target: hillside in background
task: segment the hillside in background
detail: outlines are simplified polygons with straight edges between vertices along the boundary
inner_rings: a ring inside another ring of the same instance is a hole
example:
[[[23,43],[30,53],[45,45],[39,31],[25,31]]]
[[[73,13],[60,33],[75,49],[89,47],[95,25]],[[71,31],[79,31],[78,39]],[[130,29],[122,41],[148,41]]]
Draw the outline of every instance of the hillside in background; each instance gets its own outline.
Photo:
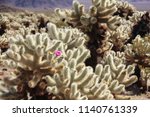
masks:
[[[16,12],[25,11],[23,9],[17,8],[11,6],[5,5],[0,5],[0,12]]]
[[[72,6],[72,1],[74,0],[0,0],[0,7],[3,4],[8,5],[12,7],[28,8],[43,9],[54,8],[58,7],[63,8],[63,7],[67,8]],[[148,0],[125,0],[131,2],[131,4],[132,4],[136,7],[137,7],[138,10],[145,10],[150,11],[150,1]],[[84,4],[88,7],[91,3],[91,0],[77,0]]]
[[[3,4],[17,7],[30,8],[42,8],[40,9],[47,8],[62,7],[67,7],[71,6],[73,0],[0,0],[0,4]]]

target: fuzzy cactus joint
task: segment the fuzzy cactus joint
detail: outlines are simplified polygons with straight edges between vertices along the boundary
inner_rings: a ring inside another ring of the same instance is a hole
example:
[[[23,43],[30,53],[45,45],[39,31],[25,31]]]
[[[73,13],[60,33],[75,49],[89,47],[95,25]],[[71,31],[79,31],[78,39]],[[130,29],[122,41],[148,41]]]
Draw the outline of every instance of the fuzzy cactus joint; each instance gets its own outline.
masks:
[[[72,1],[72,8],[68,9],[62,8],[56,8],[52,12],[54,16],[47,15],[44,13],[37,13],[29,11],[23,11],[16,13],[0,12],[0,99],[7,100],[106,100],[133,99],[134,96],[143,95],[148,95],[150,90],[150,82],[149,84],[150,76],[150,13],[147,11],[139,11],[131,4],[125,1],[119,0],[91,0],[92,5],[88,8],[83,4],[76,0]]]

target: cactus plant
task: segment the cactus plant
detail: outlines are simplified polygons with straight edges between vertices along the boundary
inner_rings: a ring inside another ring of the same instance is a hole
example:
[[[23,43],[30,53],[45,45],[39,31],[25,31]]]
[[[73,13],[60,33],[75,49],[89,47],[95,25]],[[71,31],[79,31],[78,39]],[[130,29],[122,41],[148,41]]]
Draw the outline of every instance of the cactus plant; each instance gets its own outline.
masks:
[[[3,64],[12,68],[16,69],[16,78],[14,79],[9,78],[11,79],[6,78],[4,82],[7,84],[14,86],[17,86],[16,93],[16,97],[15,96],[13,97],[18,99],[18,98],[27,99],[28,93],[32,98],[36,98],[40,96],[44,96],[48,94],[47,93],[45,89],[47,83],[43,79],[42,77],[46,75],[52,75],[60,71],[63,67],[63,63],[64,59],[69,60],[65,62],[71,61],[70,60],[69,56],[74,58],[77,59],[77,63],[82,63],[88,56],[89,58],[89,51],[84,47],[83,42],[85,41],[83,37],[81,38],[79,37],[83,34],[78,31],[77,31],[73,33],[71,32],[75,30],[71,30],[58,29],[57,28],[54,24],[50,23],[49,25],[48,23],[48,28],[49,32],[53,31],[57,34],[53,35],[54,33],[48,33],[50,34],[45,33],[39,34],[41,33],[37,33],[34,35],[27,35],[25,39],[22,35],[17,35],[16,37],[12,37],[10,40],[10,47],[2,56],[3,60]],[[62,52],[62,56],[59,57],[54,54],[55,49],[56,50],[60,50]],[[79,42],[73,42],[74,37],[75,38],[79,38]],[[7,94],[2,96],[4,98],[10,97]],[[56,35],[59,36],[56,41],[55,39],[56,39]],[[60,32],[55,31],[60,30]],[[78,47],[80,48],[75,48]]]

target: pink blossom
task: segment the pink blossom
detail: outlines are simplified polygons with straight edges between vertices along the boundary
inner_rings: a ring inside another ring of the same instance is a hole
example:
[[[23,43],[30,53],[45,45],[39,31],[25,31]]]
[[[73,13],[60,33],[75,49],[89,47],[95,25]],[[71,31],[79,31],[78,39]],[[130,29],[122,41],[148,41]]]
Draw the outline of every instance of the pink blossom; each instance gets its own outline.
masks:
[[[57,50],[54,52],[56,56],[61,56],[62,52],[62,51]]]

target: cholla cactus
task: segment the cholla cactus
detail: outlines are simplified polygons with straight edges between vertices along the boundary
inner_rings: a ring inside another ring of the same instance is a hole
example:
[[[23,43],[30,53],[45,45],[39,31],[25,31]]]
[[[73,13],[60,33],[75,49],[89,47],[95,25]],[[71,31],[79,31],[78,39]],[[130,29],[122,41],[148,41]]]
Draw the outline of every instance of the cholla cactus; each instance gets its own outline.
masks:
[[[135,75],[131,75],[134,73],[134,66],[131,65],[126,68],[126,66],[123,62],[122,57],[123,57],[121,53],[117,53],[117,55],[113,52],[105,58],[103,64],[98,64],[95,69],[94,73],[93,68],[89,67],[87,67],[83,64],[77,64],[75,59],[71,59],[71,61],[65,64],[65,66],[61,72],[61,74],[55,74],[52,76],[47,75],[45,78],[48,84],[47,90],[49,93],[53,93],[55,95],[51,98],[54,99],[103,99],[115,99],[117,95],[121,94],[125,92],[125,87],[127,87],[137,81],[137,77]],[[119,98],[123,99],[123,96]]]
[[[111,72],[110,73],[111,76],[113,80],[117,80],[118,82],[119,83],[125,85],[125,87],[127,87],[136,82],[137,81],[137,77],[135,75],[131,75],[135,72],[134,71],[135,66],[134,65],[130,65],[126,66],[124,53],[122,53],[118,52],[116,53],[112,51],[106,55],[103,59],[102,64],[106,66],[108,65],[111,67],[109,68]]]
[[[125,46],[125,50],[127,61],[131,62],[132,63],[136,63],[143,66],[147,67],[148,66],[149,68],[150,64],[150,37],[149,35],[144,37],[143,39],[142,37],[138,35],[132,42],[132,44],[127,44],[127,46]]]
[[[30,94],[35,87],[38,88],[39,83],[42,82],[42,76],[48,74],[52,74],[56,72],[58,72],[56,71],[62,67],[63,66],[57,66],[53,67],[53,60],[58,59],[54,57],[51,58],[52,55],[49,54],[50,48],[52,48],[54,46],[55,42],[51,42],[49,38],[44,34],[37,34],[35,35],[30,35],[25,38],[27,39],[25,39],[20,35],[19,34],[16,38],[12,38],[11,41],[11,45],[7,52],[3,54],[3,59],[5,59],[3,62],[3,64],[12,68],[16,69],[18,73],[16,77],[17,78],[12,80],[10,79],[5,81],[6,83],[12,85],[17,86],[17,91],[16,91],[18,95],[16,95],[16,99],[21,98],[26,99],[27,94],[25,93],[29,92]],[[41,92],[34,92],[39,94],[31,94],[32,96],[36,95],[40,95]],[[48,45],[52,43],[52,45],[50,46]]]
[[[71,31],[73,30],[61,30],[60,28],[61,32],[55,32],[55,34],[61,36],[56,39],[55,41],[55,37],[53,38],[51,37],[55,36],[50,34],[45,33],[41,34],[37,33],[34,35],[27,35],[25,39],[22,35],[17,35],[17,36],[10,39],[10,47],[7,52],[5,52],[2,56],[3,60],[3,64],[12,68],[16,69],[17,74],[15,79],[5,79],[5,83],[15,87],[17,86],[15,98],[18,99],[27,99],[28,97],[28,93],[32,98],[36,98],[39,96],[43,96],[47,95],[47,93],[45,89],[47,84],[43,78],[43,76],[49,75],[53,75],[60,72],[64,65],[64,61],[68,62],[72,58],[69,58],[70,55],[71,57],[77,60],[77,64],[82,63],[84,62],[86,58],[90,56],[90,55],[89,51],[85,48],[83,44],[72,42],[75,37],[73,36],[75,36]],[[59,30],[54,24],[49,24],[49,31],[52,31]],[[77,33],[74,32],[79,38],[80,43],[85,41],[82,36],[82,38],[79,37],[83,34],[78,31]],[[62,55],[59,57],[54,54],[54,50],[58,50],[62,52]],[[2,98],[7,98],[6,95],[3,95]],[[71,49],[70,46],[71,42],[73,43]],[[8,99],[12,97],[11,96],[9,97],[8,95]]]
[[[11,73],[8,69],[9,74],[0,76],[0,99],[72,99],[84,100],[105,99],[130,99],[123,96],[127,94],[126,90],[138,86],[139,89],[148,90],[148,82],[150,75],[150,54],[149,21],[150,17],[148,12],[139,12],[130,4],[124,1],[112,0],[91,0],[92,4],[87,11],[84,5],[75,0],[74,0],[72,6],[74,7],[70,10],[57,8],[54,12],[58,15],[52,18],[42,14],[25,11],[20,13],[0,13],[0,47],[2,52],[0,52],[0,71],[3,66],[12,70]],[[48,22],[50,21],[56,23],[56,25]],[[138,84],[140,80],[141,85]]]
[[[3,61],[4,64],[16,69],[16,73],[14,78],[4,78],[7,90],[3,87],[0,92],[5,92],[1,97],[5,99],[36,99],[43,96],[47,99],[114,99],[116,95],[125,92],[125,86],[131,85],[136,79],[136,77],[130,75],[133,73],[134,66],[130,66],[125,69],[125,66],[119,58],[115,57],[115,54],[111,54],[110,56],[106,56],[106,62],[97,66],[94,73],[93,68],[85,66],[84,62],[90,55],[89,51],[84,47],[84,42],[87,40],[80,38],[83,34],[76,31],[63,28],[61,29],[50,23],[48,26],[48,34],[46,33],[41,34],[37,33],[34,35],[27,35],[25,39],[20,35],[10,39],[10,47],[7,52],[2,55]],[[62,53],[62,57],[57,57],[52,53],[56,50],[60,50]],[[74,40],[76,37],[83,43],[78,43],[74,42]],[[48,94],[46,91],[47,88]]]
[[[134,74],[134,67],[135,69],[134,65],[128,65],[128,66],[126,65],[125,60],[124,53],[119,53],[121,52],[114,53],[116,52],[112,51],[108,53],[107,54],[103,59],[101,62],[103,66],[101,66],[101,68],[103,67],[105,72],[109,74],[105,75],[105,74],[101,75],[102,76],[101,80],[103,80],[108,83],[109,89],[112,93],[116,99],[128,99],[129,97],[117,96],[123,93],[125,93],[126,90],[124,89],[130,86],[138,80],[136,75],[132,75]],[[100,73],[102,74],[104,72]]]
[[[136,23],[141,20],[142,16],[147,12],[143,11],[135,11],[132,16],[129,16],[129,20],[134,23]]]
[[[141,86],[143,89],[141,90],[145,91],[148,91],[149,89],[149,82],[148,82],[150,79],[150,67],[148,67],[142,68],[141,66],[141,74],[140,72],[141,77],[140,78]]]
[[[19,13],[10,13],[12,14],[8,13],[2,13],[1,17],[3,18],[1,19],[0,20],[0,33],[3,33],[1,34],[0,34],[1,36],[4,32],[5,33],[12,36],[13,34],[14,36],[17,35],[19,33],[23,34],[24,36],[30,34],[34,34],[38,32],[42,32],[46,32],[46,26],[47,24],[50,20],[50,18],[43,14],[38,14],[30,12],[21,12]],[[5,28],[2,27],[6,26],[5,27]],[[44,31],[43,30],[44,27]]]
[[[147,12],[143,14],[140,20],[140,21],[137,22],[134,26],[132,31],[132,35],[131,39],[133,40],[137,35],[141,35],[139,36],[143,37],[150,33],[150,13],[148,12]]]
[[[93,68],[89,67],[87,67],[83,64],[77,64],[77,63],[76,59],[71,59],[71,61],[65,64],[65,66],[61,72],[61,74],[54,74],[54,76],[47,76],[43,78],[46,79],[46,80],[48,84],[47,90],[50,94],[51,93],[55,95],[51,98],[54,99],[93,99],[112,99],[114,98],[111,92],[108,88],[107,84],[104,82],[97,82],[99,81],[99,77],[93,72]]]
[[[107,51],[111,49],[112,45],[110,42],[108,42],[106,34],[108,30],[115,30],[121,22],[120,20],[121,18],[117,16],[113,16],[114,13],[116,12],[117,8],[115,4],[115,1],[111,0],[92,0],[92,6],[90,7],[88,13],[85,9],[83,4],[81,4],[76,0],[74,0],[73,3],[73,10],[69,11],[59,9],[59,8],[55,10],[56,14],[60,17],[60,19],[66,20],[65,22],[70,26],[80,29],[89,36],[89,40],[87,44],[87,48],[90,49],[91,53],[91,58],[89,58],[86,62],[87,65],[91,65],[94,69],[97,63],[97,59],[95,59],[99,56],[103,56],[103,54]]]
[[[88,36],[83,33],[77,29],[75,27],[74,29],[70,27],[58,28],[57,29],[56,25],[50,23],[47,25],[48,33],[50,38],[53,38],[59,41],[62,41],[67,44],[69,50],[70,49],[71,49],[75,47],[79,47],[85,45],[85,44],[88,40]]]
[[[130,38],[131,33],[132,29],[133,23],[129,22],[131,21],[123,20],[124,23],[120,26],[114,31],[111,31],[107,34],[110,34],[108,36],[109,40],[113,45],[112,50],[117,51],[122,51],[124,46],[127,41],[128,43],[128,41]]]
[[[92,0],[92,4],[93,4],[90,8],[88,13],[86,12],[83,4],[81,4],[76,0],[74,0],[73,3],[73,10],[67,12],[66,10],[64,11],[60,9],[59,8],[55,10],[57,15],[58,15],[62,18],[66,18],[67,21],[69,25],[71,25],[75,27],[77,27],[81,29],[85,32],[87,31],[91,31],[93,27],[94,26],[98,25],[100,23],[106,23],[109,28],[113,30],[116,28],[116,24],[118,24],[119,18],[120,17],[114,17],[112,16],[114,12],[116,12],[117,9],[115,5],[115,2],[112,2],[112,0],[102,0],[104,1],[96,0]],[[86,29],[85,27],[86,25]],[[64,17],[65,16],[67,17]]]
[[[142,73],[147,74],[149,73],[143,73],[145,72],[145,69],[149,69],[150,67],[150,36],[148,35],[143,38],[142,37],[138,35],[132,42],[132,44],[127,44],[127,46],[125,46],[125,49],[126,59],[128,63],[133,64],[133,63],[137,64],[140,69],[141,72],[139,79],[140,84],[139,82],[140,85],[142,85],[138,87],[144,87],[144,90],[147,90],[147,82],[148,76],[146,75],[141,75],[142,74],[144,74]]]
[[[129,16],[130,18],[134,13],[135,11],[136,13],[136,10],[134,6],[125,1],[118,1],[116,2],[117,10],[114,14],[114,15],[118,15],[123,18],[127,20],[129,20]]]
[[[113,99],[113,95],[111,93],[108,89],[108,87],[106,83],[98,83],[98,78],[93,72],[93,68],[89,67],[85,67],[84,65],[80,65],[76,66],[76,60],[74,59],[71,60],[69,64],[71,64],[75,67],[68,66],[64,67],[64,68],[61,74],[55,74],[53,77],[47,76],[45,78],[47,81],[49,86],[47,87],[47,91],[54,94],[55,96],[52,98],[66,99]]]
[[[122,22],[120,26],[115,30],[113,31],[109,31],[109,35],[110,33],[109,38],[111,43],[112,41],[113,47],[112,49],[116,51],[122,51],[125,44],[129,43],[133,42],[132,41],[139,32],[136,31],[140,29],[138,28],[137,28],[136,24],[140,21],[142,17],[145,12],[134,11],[132,16],[128,16],[128,19],[122,18]]]

